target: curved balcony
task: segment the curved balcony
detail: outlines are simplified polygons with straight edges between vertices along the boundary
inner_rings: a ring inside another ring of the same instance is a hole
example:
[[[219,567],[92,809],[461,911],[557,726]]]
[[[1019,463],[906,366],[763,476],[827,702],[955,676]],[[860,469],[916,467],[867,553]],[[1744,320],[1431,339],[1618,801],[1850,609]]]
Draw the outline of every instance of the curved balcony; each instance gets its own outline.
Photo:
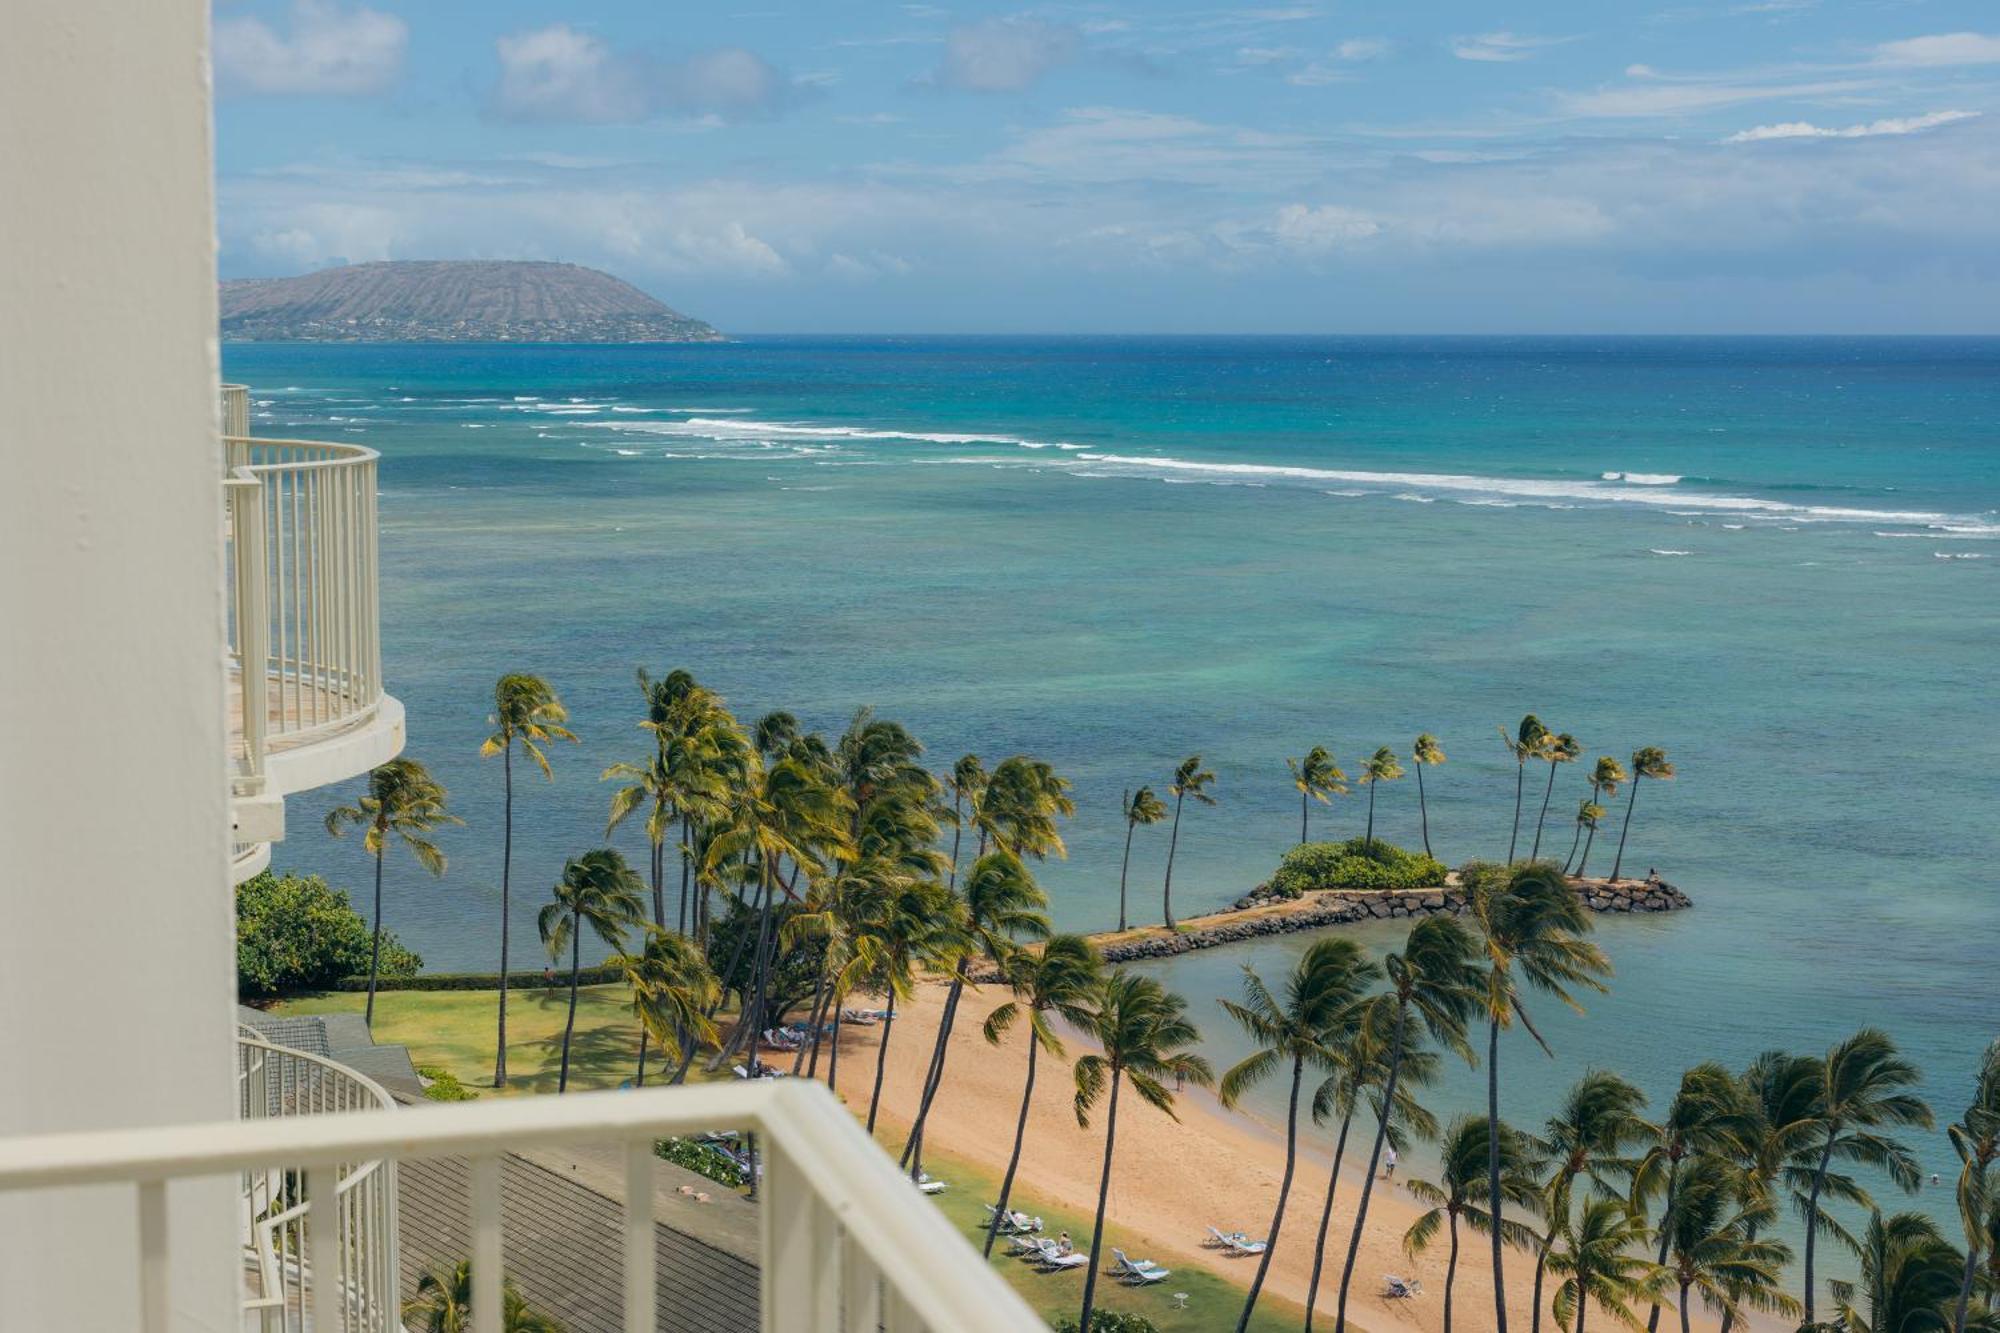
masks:
[[[403,746],[403,709],[382,686],[377,551],[377,452],[347,443],[259,439],[248,436],[248,393],[241,385],[223,387],[229,626],[227,673],[231,735],[231,779],[237,806],[237,878],[248,877],[268,856],[267,844],[283,836],[281,796],[358,775],[396,755]]]
[[[245,1277],[244,1327],[262,1333],[303,1333],[312,1314],[314,1333],[396,1333],[401,1328],[395,1163],[376,1156],[315,1171],[259,1169],[243,1173],[242,1217]],[[352,1069],[313,1054],[269,1042],[250,1028],[238,1029],[239,1113],[246,1120],[393,1110],[396,1105],[381,1087]],[[329,1207],[312,1197],[332,1180],[333,1202]],[[316,1290],[330,1275],[330,1300]]]

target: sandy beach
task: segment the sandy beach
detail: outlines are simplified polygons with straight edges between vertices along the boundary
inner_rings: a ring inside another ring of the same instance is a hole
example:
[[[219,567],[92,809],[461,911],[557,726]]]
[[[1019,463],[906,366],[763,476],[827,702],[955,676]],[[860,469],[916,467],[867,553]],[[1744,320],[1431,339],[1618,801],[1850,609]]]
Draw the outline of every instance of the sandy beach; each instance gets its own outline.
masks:
[[[1211,1094],[1190,1088],[1177,1101],[1178,1122],[1130,1097],[1122,1099],[1109,1212],[1128,1253],[1136,1246],[1163,1264],[1197,1264],[1246,1284],[1254,1274],[1255,1259],[1230,1259],[1200,1244],[1208,1225],[1265,1235],[1284,1166],[1282,1134],[1244,1114],[1223,1111]],[[928,1139],[940,1149],[1003,1173],[1019,1107],[1026,1056],[1018,1036],[993,1049],[979,1036],[982,1021],[1007,996],[995,986],[963,998],[943,1092],[934,1108]],[[1426,1255],[1413,1261],[1401,1251],[1402,1233],[1422,1211],[1405,1191],[1377,1185],[1356,1271],[1348,1314],[1367,1330],[1441,1330],[1446,1247],[1442,1236]],[[1103,1142],[1101,1115],[1087,1131],[1076,1126],[1068,1065],[1043,1058],[1017,1187],[1083,1213],[1093,1213]],[[1303,1304],[1332,1149],[1332,1131],[1312,1130],[1302,1136],[1298,1173],[1266,1290]],[[936,981],[920,985],[915,1001],[897,1013],[883,1085],[884,1140],[899,1142],[917,1103],[946,988]],[[1482,1237],[1466,1235],[1455,1295],[1455,1326],[1462,1331],[1491,1327],[1492,1290]],[[864,1114],[881,1028],[843,1028],[839,1092]],[[1318,1307],[1330,1321],[1360,1175],[1350,1167],[1340,1182]],[[1509,1252],[1510,1327],[1528,1328],[1533,1259]],[[1426,1294],[1417,1300],[1387,1300],[1381,1294],[1385,1273],[1419,1277]],[[1349,1145],[1349,1160],[1368,1152],[1358,1123]],[[1697,1310],[1693,1327],[1712,1330],[1718,1321]],[[1677,1317],[1668,1314],[1661,1327],[1678,1327]],[[1072,1058],[1083,1043],[1068,1038]],[[1777,1326],[1753,1320],[1752,1329]]]

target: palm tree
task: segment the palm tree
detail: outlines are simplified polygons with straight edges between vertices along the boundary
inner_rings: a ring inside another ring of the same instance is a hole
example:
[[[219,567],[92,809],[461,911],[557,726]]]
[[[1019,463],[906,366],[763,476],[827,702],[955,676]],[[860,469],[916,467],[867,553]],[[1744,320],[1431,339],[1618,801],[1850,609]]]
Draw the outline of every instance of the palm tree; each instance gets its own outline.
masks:
[[[1917,1213],[1901,1213],[1886,1217],[1874,1210],[1859,1247],[1859,1282],[1831,1281],[1838,1319],[1835,1325],[1846,1333],[1941,1333],[1949,1327],[1960,1281],[1961,1256],[1929,1218]]]
[[[1472,1062],[1474,1057],[1466,1039],[1466,1026],[1477,1005],[1479,977],[1474,939],[1453,917],[1427,917],[1412,928],[1402,952],[1389,954],[1382,960],[1388,988],[1370,1002],[1365,1020],[1371,1033],[1385,1034],[1389,1052],[1384,1063],[1375,1137],[1350,1233],[1337,1304],[1335,1333],[1344,1333],[1346,1309],[1377,1170],[1398,1100],[1399,1079],[1418,1034]]]
[[[1587,1179],[1602,1192],[1608,1192],[1610,1176],[1625,1166],[1624,1151],[1647,1130],[1639,1114],[1646,1101],[1644,1093],[1617,1073],[1590,1070],[1569,1090],[1559,1111],[1545,1122],[1543,1134],[1533,1143],[1535,1154],[1549,1170],[1540,1187],[1539,1213],[1546,1219],[1547,1229],[1537,1240],[1531,1328],[1539,1333],[1543,1306],[1543,1284],[1548,1258],[1573,1213],[1574,1189],[1579,1178]]]
[[[1570,733],[1561,733],[1545,740],[1540,756],[1549,763],[1549,773],[1543,802],[1537,820],[1535,836],[1529,860],[1538,859],[1540,842],[1552,793],[1558,765],[1573,762],[1582,756],[1582,747]]]
[[[1450,1234],[1442,1316],[1444,1333],[1450,1333],[1453,1321],[1453,1296],[1459,1256],[1461,1221],[1482,1234],[1498,1228],[1504,1241],[1527,1249],[1537,1241],[1532,1229],[1505,1217],[1491,1203],[1487,1178],[1489,1148],[1497,1147],[1503,1163],[1502,1201],[1532,1208],[1537,1201],[1535,1186],[1523,1172],[1523,1145],[1516,1134],[1503,1125],[1491,1136],[1485,1118],[1460,1116],[1446,1129],[1439,1182],[1411,1178],[1405,1185],[1416,1200],[1428,1207],[1404,1233],[1404,1250],[1413,1260],[1427,1249],[1442,1225]]]
[[[1046,939],[1051,931],[1045,914],[1048,899],[1022,861],[1005,847],[982,856],[968,871],[962,886],[967,947],[958,953],[940,1024],[940,1043],[934,1054],[928,1081],[899,1164],[907,1165],[914,1180],[922,1175],[922,1147],[929,1116],[942,1083],[949,1046],[949,1034],[974,956],[1002,965],[1020,938]]]
[[[444,874],[448,858],[427,836],[443,824],[463,824],[462,820],[444,810],[447,793],[420,761],[410,758],[394,758],[369,773],[367,793],[354,805],[337,807],[325,816],[326,833],[338,838],[351,826],[365,827],[364,850],[375,859],[372,938],[365,1021],[371,1028],[381,949],[383,870],[385,856],[391,839],[400,841],[434,877]]]
[[[1955,1305],[1952,1326],[1954,1333],[1964,1333],[1968,1304],[1982,1249],[1989,1242],[1985,1222],[1995,1200],[1993,1166],[2000,1157],[2000,1041],[1993,1042],[1984,1052],[1972,1099],[1960,1120],[1949,1127],[1949,1138],[1962,1164],[1956,1195],[1966,1240],[1966,1256],[1962,1280]]]
[[[1718,1063],[1708,1062],[1687,1069],[1660,1125],[1645,1127],[1652,1142],[1633,1170],[1631,1193],[1634,1211],[1643,1215],[1645,1201],[1656,1194],[1661,1200],[1656,1261],[1665,1265],[1675,1233],[1673,1223],[1683,1162],[1695,1157],[1741,1156],[1755,1117],[1742,1084],[1732,1072]],[[1657,1329],[1661,1306],[1655,1302],[1648,1316],[1648,1333]]]
[[[1419,734],[1414,744],[1411,757],[1417,776],[1420,800],[1420,815],[1425,852],[1427,856],[1433,855],[1428,836],[1428,817],[1423,772],[1426,767],[1441,765],[1446,762],[1447,757],[1436,737],[1429,732]]]
[[[569,1001],[562,1046],[558,1093],[566,1091],[579,986],[581,932],[586,925],[609,949],[620,949],[625,930],[644,921],[643,882],[616,849],[604,848],[585,853],[567,862],[550,900],[537,915],[538,932],[553,959],[567,946],[570,953]]]
[[[1120,1091],[1128,1081],[1140,1099],[1173,1117],[1174,1094],[1168,1082],[1206,1087],[1214,1082],[1209,1062],[1189,1048],[1199,1043],[1199,1032],[1186,1018],[1186,1002],[1151,978],[1114,970],[1106,974],[1095,999],[1089,1030],[1099,1049],[1074,1062],[1075,1112],[1080,1127],[1088,1128],[1090,1113],[1109,1088],[1103,1163],[1078,1328],[1091,1328],[1113,1162]]]
[[[966,754],[955,763],[950,776],[943,784],[951,793],[953,800],[951,817],[953,833],[949,886],[955,890],[958,872],[965,813],[969,805],[975,812],[990,779],[979,757],[974,754]]]
[[[1583,845],[1584,832],[1588,830],[1593,834],[1607,812],[1605,807],[1588,797],[1580,799],[1575,816],[1572,847],[1566,855],[1563,865],[1564,873],[1569,875],[1571,866],[1576,862],[1578,849]]]
[[[1620,785],[1628,780],[1627,770],[1614,757],[1600,756],[1595,763],[1592,776],[1592,803],[1598,805],[1599,812],[1589,824],[1581,856],[1577,863],[1575,874],[1580,878],[1585,875],[1588,859],[1599,823],[1604,816],[1602,803],[1614,797]]]
[[[884,911],[869,927],[874,940],[871,955],[876,961],[876,980],[888,997],[865,1128],[873,1135],[894,1022],[896,1000],[911,996],[914,971],[920,963],[950,966],[971,947],[965,928],[965,907],[963,901],[933,882],[910,880],[898,884],[890,894]]]
[[[1510,737],[1504,727],[1498,728],[1504,745],[1517,763],[1517,782],[1513,824],[1507,863],[1514,863],[1523,795],[1525,765],[1530,759],[1539,757],[1549,732],[1536,715],[1529,713],[1521,719],[1515,735]]]
[[[646,718],[638,725],[653,735],[653,754],[645,764],[615,763],[603,770],[600,781],[620,780],[626,784],[613,794],[606,837],[643,805],[650,804],[645,831],[651,854],[649,875],[655,924],[666,926],[664,878],[665,847],[677,819],[680,823],[682,880],[677,928],[687,934],[688,893],[693,861],[694,823],[717,817],[733,771],[738,769],[748,744],[718,697],[697,683],[690,673],[678,669],[655,681],[641,668],[636,677],[646,704]]]
[[[1178,832],[1184,800],[1191,795],[1200,804],[1212,806],[1218,802],[1207,790],[1215,780],[1215,773],[1201,767],[1201,755],[1187,757],[1177,768],[1168,788],[1175,800],[1169,855],[1166,868],[1163,893],[1163,909],[1166,928],[1171,931],[1177,929],[1171,903],[1172,870],[1177,849]]]
[[[470,1261],[462,1259],[448,1269],[441,1266],[427,1270],[419,1277],[416,1297],[403,1305],[402,1316],[417,1333],[472,1333],[474,1322],[471,1308],[473,1287]],[[503,1279],[500,1333],[565,1333],[564,1325],[552,1318],[532,1310],[511,1281]]]
[[[1374,820],[1375,792],[1380,783],[1401,778],[1404,772],[1393,749],[1383,745],[1367,761],[1359,781],[1369,788],[1369,803],[1364,848],[1372,851],[1372,833]]]
[[[1677,775],[1674,766],[1668,761],[1664,750],[1657,747],[1644,747],[1634,752],[1632,757],[1631,778],[1627,812],[1621,827],[1621,835],[1610,878],[1614,881],[1618,879],[1640,779],[1648,778],[1661,781],[1671,780]]]
[[[1246,1331],[1277,1247],[1296,1166],[1299,1102],[1305,1068],[1332,1069],[1338,1057],[1333,1046],[1366,988],[1381,973],[1352,939],[1323,937],[1308,948],[1287,980],[1282,998],[1273,995],[1255,971],[1244,965],[1244,1004],[1222,999],[1221,1007],[1243,1027],[1257,1049],[1223,1075],[1219,1088],[1221,1105],[1233,1109],[1247,1090],[1288,1064],[1289,1084],[1285,1166],[1265,1247],[1238,1323],[1238,1333]]]
[[[1911,1089],[1921,1078],[1916,1066],[1901,1056],[1890,1037],[1879,1030],[1866,1027],[1832,1048],[1824,1059],[1816,1113],[1819,1155],[1805,1209],[1804,1322],[1811,1325],[1815,1316],[1815,1245],[1820,1202],[1831,1162],[1837,1157],[1881,1168],[1905,1191],[1915,1190],[1919,1177],[1917,1162],[1899,1141],[1874,1131],[1887,1126],[1932,1127],[1931,1108]]]
[[[1325,746],[1315,746],[1301,759],[1286,759],[1293,785],[1300,794],[1301,806],[1301,845],[1309,840],[1309,802],[1330,803],[1330,794],[1346,794],[1345,776]]]
[[[1681,1333],[1691,1333],[1691,1294],[1710,1309],[1729,1318],[1746,1305],[1756,1310],[1797,1316],[1799,1303],[1781,1290],[1782,1274],[1791,1257],[1789,1247],[1779,1241],[1753,1239],[1751,1217],[1761,1225],[1774,1216],[1767,1202],[1744,1203],[1739,1192],[1743,1178],[1733,1164],[1720,1157],[1704,1154],[1690,1160],[1676,1193],[1670,1215],[1663,1217],[1665,1270],[1676,1287]]]
[[[1015,1022],[1025,1018],[1028,1028],[1027,1070],[1013,1145],[985,1242],[984,1253],[990,1257],[1002,1223],[1007,1216],[1036,1081],[1038,1052],[1045,1049],[1053,1057],[1063,1059],[1065,1051],[1051,1018],[1056,1015],[1077,1028],[1086,1028],[1092,1018],[1091,1002],[1101,986],[1103,963],[1085,936],[1057,934],[1039,950],[1016,950],[1002,970],[1014,998],[994,1009],[982,1028],[987,1041],[997,1045]]]
[[[1165,817],[1165,807],[1149,786],[1142,786],[1135,792],[1128,791],[1123,799],[1123,815],[1128,828],[1121,865],[1118,930],[1125,931],[1128,927],[1126,886],[1133,835],[1137,826],[1154,824]]]
[[[1579,1010],[1570,988],[1581,986],[1603,991],[1602,977],[1610,972],[1610,963],[1601,950],[1581,937],[1592,928],[1591,916],[1572,887],[1553,867],[1533,862],[1504,877],[1474,874],[1468,903],[1488,961],[1482,998],[1489,1029],[1487,1060],[1488,1119],[1499,1124],[1499,1032],[1517,1020],[1546,1052],[1548,1048],[1522,1005],[1523,990],[1542,991]],[[1507,1321],[1500,1236],[1496,1231],[1491,1244],[1497,1333],[1506,1333]],[[1500,1162],[1496,1140],[1489,1155],[1489,1197],[1501,1197]]]
[[[716,1030],[709,1013],[721,989],[704,956],[691,941],[656,924],[643,923],[643,944],[638,952],[618,952],[606,960],[617,971],[632,994],[632,1013],[640,1021],[641,1041],[635,1086],[644,1087],[649,1038],[658,1040],[663,1061],[680,1061],[688,1044],[709,1045],[716,1041]]]
[[[503,816],[502,908],[499,974],[498,1017],[494,1086],[499,1089],[507,1084],[507,1027],[513,783],[512,758],[516,743],[542,772],[546,780],[552,781],[552,770],[544,746],[555,739],[578,740],[563,724],[568,720],[568,712],[547,680],[530,674],[509,674],[499,677],[494,690],[494,712],[487,721],[497,729],[481,744],[480,756],[502,755],[504,793]]]
[[[1640,1324],[1631,1307],[1636,1301],[1656,1298],[1664,1291],[1669,1278],[1659,1265],[1636,1254],[1646,1239],[1646,1221],[1632,1213],[1624,1199],[1602,1195],[1587,1201],[1579,1216],[1564,1227],[1564,1244],[1549,1257],[1549,1268],[1561,1278],[1551,1311],[1559,1327],[1572,1328],[1572,1333],[1585,1333],[1587,1310],[1592,1302],[1630,1329]]]

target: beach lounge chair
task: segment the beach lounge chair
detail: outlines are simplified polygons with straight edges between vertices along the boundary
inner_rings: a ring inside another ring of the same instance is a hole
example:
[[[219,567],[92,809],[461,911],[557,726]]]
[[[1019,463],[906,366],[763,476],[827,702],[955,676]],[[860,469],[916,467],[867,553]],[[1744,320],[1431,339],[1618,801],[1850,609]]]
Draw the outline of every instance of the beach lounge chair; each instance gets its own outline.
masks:
[[[1044,1271],[1064,1271],[1088,1265],[1091,1259],[1088,1255],[1074,1251],[1065,1255],[1051,1255],[1043,1265]]]
[[[1209,1248],[1230,1248],[1248,1238],[1242,1233],[1225,1233],[1212,1225],[1206,1228],[1209,1238],[1202,1243]]]
[[[1142,1285],[1163,1280],[1170,1275],[1170,1270],[1163,1269],[1149,1260],[1130,1260],[1121,1249],[1114,1249],[1115,1262],[1111,1271],[1120,1280],[1136,1285]]]
[[[947,1182],[931,1178],[926,1172],[920,1176],[916,1186],[922,1194],[933,1195],[944,1192],[948,1187]]]
[[[1394,1275],[1385,1275],[1384,1279],[1385,1285],[1383,1297],[1393,1299],[1409,1299],[1422,1295],[1421,1283],[1415,1279],[1407,1279]]]
[[[1040,1243],[1038,1239],[1024,1234],[1018,1234],[1010,1237],[1008,1244],[1008,1253],[1017,1256],[1040,1255]]]

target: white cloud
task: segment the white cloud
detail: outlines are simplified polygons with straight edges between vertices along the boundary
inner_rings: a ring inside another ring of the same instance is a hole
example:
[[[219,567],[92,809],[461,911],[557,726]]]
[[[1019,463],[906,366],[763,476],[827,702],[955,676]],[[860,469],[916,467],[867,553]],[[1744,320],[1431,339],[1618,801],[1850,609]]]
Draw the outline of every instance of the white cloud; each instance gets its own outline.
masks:
[[[399,74],[408,44],[408,27],[401,18],[366,8],[341,9],[327,0],[294,0],[289,33],[281,34],[259,17],[240,15],[215,22],[212,43],[217,82],[223,91],[265,94],[360,95],[387,89]]]
[[[1950,66],[1991,64],[2000,63],[2000,36],[1970,32],[1923,36],[1884,43],[1875,48],[1875,59],[1881,63],[1902,66]]]
[[[1639,66],[1644,85],[1605,88],[1583,93],[1562,93],[1557,102],[1564,111],[1577,116],[1625,118],[1680,115],[1761,101],[1832,96],[1861,92],[1875,86],[1874,81],[1861,79],[1831,79],[1809,82],[1711,80],[1660,81],[1658,72]]]
[[[1296,203],[1281,207],[1272,226],[1272,234],[1281,245],[1307,252],[1324,252],[1379,235],[1381,225],[1365,213],[1339,205],[1310,206]]]
[[[1334,50],[1334,57],[1346,61],[1368,61],[1382,58],[1390,52],[1392,44],[1384,38],[1353,38],[1342,41]]]
[[[1452,53],[1459,59],[1471,61],[1510,63],[1531,59],[1541,50],[1573,39],[1565,37],[1540,37],[1519,35],[1506,30],[1479,35],[1454,38],[1451,44]]]
[[[501,120],[629,125],[665,115],[734,119],[776,110],[804,90],[760,57],[742,48],[722,48],[675,62],[663,62],[616,51],[600,38],[561,22],[546,27],[499,37],[494,44],[501,72],[489,98],[489,109]]]
[[[953,28],[947,37],[943,63],[929,76],[931,82],[970,91],[985,92],[1016,91],[1030,86],[1052,69],[1075,59],[1081,50],[1081,36],[1074,27],[1047,23],[1030,17],[1016,16],[978,22]]]
[[[1805,122],[1789,122],[1754,127],[1729,136],[1722,142],[1739,143],[1801,138],[1824,139],[1849,139],[1912,134],[1940,126],[1977,117],[1981,113],[1959,110],[1949,110],[1913,117],[1884,119],[1840,128],[1824,128]]]

